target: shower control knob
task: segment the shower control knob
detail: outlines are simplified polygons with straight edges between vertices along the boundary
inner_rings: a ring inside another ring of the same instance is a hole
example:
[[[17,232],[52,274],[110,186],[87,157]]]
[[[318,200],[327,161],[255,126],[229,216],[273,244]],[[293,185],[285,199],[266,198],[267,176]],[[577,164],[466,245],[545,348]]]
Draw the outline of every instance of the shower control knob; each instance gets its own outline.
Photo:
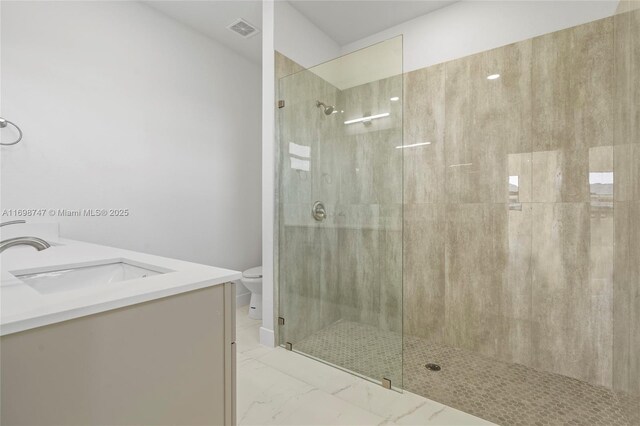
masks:
[[[326,211],[324,206],[321,201],[317,201],[313,204],[312,211],[312,215],[315,220],[319,222],[322,222],[326,217],[327,216]]]

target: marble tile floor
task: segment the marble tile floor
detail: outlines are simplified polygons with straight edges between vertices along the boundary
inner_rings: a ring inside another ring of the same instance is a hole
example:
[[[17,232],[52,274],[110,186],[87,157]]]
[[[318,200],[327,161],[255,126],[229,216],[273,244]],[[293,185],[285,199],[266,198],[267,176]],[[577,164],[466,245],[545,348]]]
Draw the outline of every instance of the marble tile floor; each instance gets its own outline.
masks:
[[[237,417],[239,425],[438,425],[461,426],[492,425],[492,423],[408,392],[400,393],[384,389],[380,386],[299,354],[279,348],[268,348],[261,345],[258,340],[259,321],[252,320],[247,317],[246,305],[237,309]]]
[[[468,351],[431,343],[423,338],[404,337],[404,361],[400,357],[400,348],[403,343],[400,335],[355,322],[339,321],[295,344],[293,348],[356,372],[374,377],[392,377],[400,384],[398,368],[404,368],[404,389],[431,398],[449,406],[505,426],[526,425],[561,425],[628,426],[634,424],[625,417],[625,403],[610,389],[593,385],[561,375],[536,370],[522,365],[502,362]],[[424,365],[429,362],[439,364],[443,368],[436,372],[427,370]]]

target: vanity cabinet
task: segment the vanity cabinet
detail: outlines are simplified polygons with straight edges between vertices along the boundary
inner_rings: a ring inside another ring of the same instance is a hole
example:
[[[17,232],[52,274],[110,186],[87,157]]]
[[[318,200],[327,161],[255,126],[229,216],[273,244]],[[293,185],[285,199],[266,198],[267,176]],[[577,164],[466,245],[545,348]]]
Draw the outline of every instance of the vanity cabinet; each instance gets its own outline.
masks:
[[[233,283],[225,283],[2,336],[0,342],[1,390],[0,425],[18,425],[235,425],[235,289]]]

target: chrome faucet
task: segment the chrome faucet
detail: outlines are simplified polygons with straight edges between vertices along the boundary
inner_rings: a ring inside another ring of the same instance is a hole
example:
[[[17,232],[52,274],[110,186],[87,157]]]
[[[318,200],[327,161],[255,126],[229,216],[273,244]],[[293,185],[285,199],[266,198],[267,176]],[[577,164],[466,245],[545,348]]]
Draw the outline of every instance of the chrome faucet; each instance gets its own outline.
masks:
[[[36,250],[41,251],[46,249],[50,247],[50,244],[41,238],[29,236],[19,237],[9,238],[5,240],[0,241],[0,253],[9,248],[20,245],[27,245],[35,248]],[[17,224],[23,224],[27,222],[24,220],[14,220],[9,222],[0,223],[0,227]]]
[[[21,245],[27,245],[35,248],[36,250],[41,251],[46,249],[50,247],[50,244],[41,238],[26,236],[24,237],[19,237],[11,238],[1,241],[0,242],[0,253],[11,247]]]

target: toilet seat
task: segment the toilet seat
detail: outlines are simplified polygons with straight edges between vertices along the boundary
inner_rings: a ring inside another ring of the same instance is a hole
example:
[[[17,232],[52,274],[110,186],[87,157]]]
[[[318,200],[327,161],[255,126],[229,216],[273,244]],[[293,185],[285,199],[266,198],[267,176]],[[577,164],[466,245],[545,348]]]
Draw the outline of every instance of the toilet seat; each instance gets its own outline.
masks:
[[[262,278],[262,266],[258,266],[258,267],[251,268],[243,272],[243,274],[242,274],[244,278],[251,278],[253,279],[258,278]]]

